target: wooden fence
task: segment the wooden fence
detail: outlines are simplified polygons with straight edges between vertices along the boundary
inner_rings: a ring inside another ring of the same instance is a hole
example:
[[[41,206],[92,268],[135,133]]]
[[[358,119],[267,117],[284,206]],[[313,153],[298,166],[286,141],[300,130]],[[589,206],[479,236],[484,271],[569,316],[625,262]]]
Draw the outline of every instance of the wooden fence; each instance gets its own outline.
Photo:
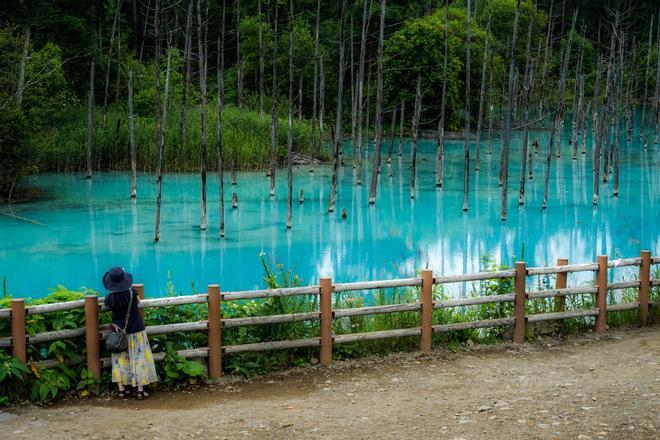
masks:
[[[660,257],[651,257],[650,251],[642,251],[640,257],[608,261],[607,256],[599,256],[596,263],[569,265],[567,259],[560,259],[554,267],[527,267],[525,262],[516,262],[514,269],[449,276],[434,276],[431,270],[423,270],[420,277],[401,279],[333,284],[331,278],[321,278],[319,285],[303,287],[227,292],[221,292],[219,285],[209,285],[206,294],[151,299],[142,299],[139,308],[164,307],[207,303],[209,320],[162,325],[146,326],[147,335],[157,335],[187,331],[208,332],[208,347],[178,351],[182,357],[208,357],[209,376],[216,377],[221,376],[222,356],[238,353],[320,346],[320,362],[325,365],[331,364],[333,344],[407,336],[419,336],[421,352],[432,351],[432,333],[501,326],[513,326],[513,342],[524,343],[526,323],[560,320],[579,317],[595,317],[595,332],[606,332],[606,313],[638,310],[641,325],[647,325],[650,306],[660,307],[660,302],[649,303],[650,288],[660,285],[660,279],[651,279],[651,266],[660,264]],[[110,365],[110,358],[100,358],[100,344],[109,331],[108,326],[99,326],[99,312],[107,310],[100,298],[91,294],[82,300],[25,307],[24,299],[11,299],[11,308],[0,310],[0,319],[11,319],[11,337],[0,338],[0,347],[11,347],[13,356],[27,362],[27,345],[85,336],[86,340],[86,358],[69,359],[69,363],[86,362],[88,369],[98,378],[101,373],[101,367]],[[222,329],[252,325],[260,325],[320,320],[320,337],[222,346]],[[222,302],[298,295],[319,295],[319,307],[317,311],[301,313],[223,319],[221,315]],[[332,335],[332,321],[339,318],[413,311],[420,312],[420,327],[338,335]],[[333,293],[359,291],[416,286],[422,290],[416,303],[333,309]],[[496,319],[432,325],[432,310],[494,303],[514,303],[513,316]],[[496,279],[514,279],[514,291],[507,294],[434,301],[432,293],[433,286]],[[84,308],[86,327],[26,335],[25,315],[33,315]],[[595,308],[565,311],[565,299],[568,295],[590,294],[595,296]],[[637,299],[634,303],[607,305],[607,291],[634,288],[638,290]],[[555,312],[526,315],[525,306],[527,299],[554,298]],[[555,288],[541,291],[527,291],[526,277],[556,274]],[[608,269],[639,266],[638,280],[608,283]],[[567,288],[568,273],[596,272],[594,285]],[[39,367],[52,367],[58,364],[57,359],[35,362]],[[135,287],[140,297],[144,298],[144,286],[136,283]],[[162,360],[165,353],[154,353],[155,360]]]

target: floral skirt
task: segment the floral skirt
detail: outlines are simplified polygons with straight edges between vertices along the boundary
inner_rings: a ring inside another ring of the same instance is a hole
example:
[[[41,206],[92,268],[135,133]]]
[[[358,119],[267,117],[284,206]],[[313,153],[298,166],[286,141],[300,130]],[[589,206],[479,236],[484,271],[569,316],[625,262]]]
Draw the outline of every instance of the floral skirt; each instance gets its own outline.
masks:
[[[145,330],[140,332],[128,334],[128,350],[120,353],[116,353],[111,355],[112,371],[112,382],[134,386],[143,386],[158,381],[158,377],[156,371],[152,353]]]

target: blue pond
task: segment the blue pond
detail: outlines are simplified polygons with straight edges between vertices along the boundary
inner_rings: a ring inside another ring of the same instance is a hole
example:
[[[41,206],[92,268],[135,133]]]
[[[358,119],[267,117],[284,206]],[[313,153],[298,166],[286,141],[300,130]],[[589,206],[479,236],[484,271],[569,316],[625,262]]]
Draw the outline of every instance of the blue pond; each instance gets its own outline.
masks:
[[[293,229],[286,231],[286,170],[278,170],[275,200],[268,197],[268,180],[263,172],[239,172],[237,187],[226,182],[226,238],[219,239],[217,174],[209,174],[209,229],[202,233],[199,228],[199,176],[192,174],[170,174],[164,175],[161,242],[153,243],[156,199],[155,175],[139,174],[137,201],[129,199],[130,175],[126,173],[97,173],[91,181],[78,174],[42,174],[31,183],[46,190],[47,199],[13,206],[13,213],[23,219],[0,215],[0,276],[6,277],[7,291],[15,296],[40,298],[59,282],[70,288],[87,287],[102,291],[101,277],[108,267],[119,264],[135,274],[135,280],[144,283],[147,296],[163,296],[169,278],[181,292],[202,291],[208,283],[220,283],[223,290],[243,290],[263,287],[260,253],[270,262],[294,268],[304,283],[316,283],[319,276],[331,276],[338,282],[413,276],[425,266],[442,275],[478,271],[485,257],[508,266],[521,257],[531,265],[554,264],[557,258],[568,258],[572,262],[592,262],[599,253],[613,258],[638,256],[641,249],[650,249],[655,256],[660,252],[660,148],[652,145],[645,152],[636,135],[631,145],[622,138],[619,198],[613,198],[613,181],[601,185],[599,206],[592,207],[592,152],[589,140],[587,154],[572,160],[566,129],[561,158],[552,161],[548,210],[541,210],[548,131],[533,132],[531,138],[538,138],[542,151],[533,157],[533,180],[527,180],[525,206],[517,205],[520,174],[520,133],[513,136],[509,180],[508,221],[500,221],[501,192],[498,181],[501,138],[496,134],[492,155],[486,155],[486,141],[481,144],[481,171],[470,175],[469,212],[462,212],[463,182],[463,141],[450,141],[446,147],[444,188],[436,189],[434,182],[434,142],[424,139],[418,146],[417,182],[414,200],[410,196],[410,159],[407,147],[402,157],[392,156],[392,178],[383,164],[375,207],[367,205],[371,168],[365,169],[363,186],[355,186],[350,152],[347,148],[338,186],[336,212],[328,214],[330,166],[317,166],[312,174],[306,166],[294,171]],[[231,209],[232,192],[238,193],[239,209]],[[299,189],[304,189],[304,204],[298,204]],[[370,147],[366,161],[370,167],[373,151]],[[347,209],[347,220],[341,220],[341,208]],[[8,215],[10,207],[2,206],[0,211]]]

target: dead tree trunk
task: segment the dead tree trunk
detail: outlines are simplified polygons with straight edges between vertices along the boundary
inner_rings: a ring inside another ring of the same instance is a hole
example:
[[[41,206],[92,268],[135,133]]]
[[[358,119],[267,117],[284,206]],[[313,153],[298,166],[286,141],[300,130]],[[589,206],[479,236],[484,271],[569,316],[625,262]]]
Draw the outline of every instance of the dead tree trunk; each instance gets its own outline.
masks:
[[[391,163],[392,152],[394,144],[395,129],[396,123],[397,112],[397,108],[396,104],[394,108],[392,111],[392,115],[389,140],[388,151],[387,164]]]
[[[346,0],[343,0],[341,6],[339,29],[339,57],[337,99],[336,118],[336,132],[333,150],[332,175],[331,182],[331,190],[328,208],[328,212],[334,212],[335,208],[337,179],[338,179],[339,157],[340,148],[342,140],[342,107],[345,66],[344,57],[345,59],[344,27],[347,4]]]
[[[136,190],[137,185],[136,181],[137,165],[136,153],[135,132],[134,121],[133,100],[132,77],[132,71],[129,66],[128,73],[128,99],[129,121],[129,139],[130,149],[131,171],[132,178],[131,181],[131,198],[136,198],[137,191]]]
[[[92,60],[90,64],[90,87],[88,95],[87,129],[86,158],[86,178],[90,179],[92,176],[92,150],[94,142],[94,88],[95,66],[94,60]]]
[[[243,73],[241,56],[240,51],[240,0],[236,0],[236,54],[237,60],[236,64],[237,68],[237,89],[238,107],[241,112],[243,108]]]
[[[448,10],[449,0],[445,0],[444,34],[443,76],[440,119],[438,123],[436,162],[436,187],[442,187],[443,183],[444,148],[445,132],[446,96],[447,82],[448,72],[447,68],[448,60],[448,29],[449,25],[448,18]]]
[[[502,193],[501,216],[501,221],[506,221],[507,217],[507,204],[508,182],[509,148],[511,129],[512,110],[513,106],[516,76],[515,75],[515,51],[520,9],[520,0],[518,0],[516,9],[510,55],[508,96],[508,108],[506,118],[506,127],[504,135],[501,159],[501,177]]]
[[[491,51],[489,59],[489,92],[488,115],[488,141],[487,156],[492,154],[493,124],[494,102],[493,93],[494,95],[494,78],[493,57],[494,51]]]
[[[258,0],[258,21],[259,59],[259,76],[258,80],[259,84],[259,116],[263,118],[264,110],[264,83],[265,61],[264,43],[263,39],[262,18],[261,0]]]
[[[466,45],[466,62],[465,67],[466,71],[465,90],[465,105],[464,109],[465,115],[464,148],[465,153],[464,162],[464,175],[463,198],[463,204],[462,208],[465,213],[468,209],[469,175],[469,147],[470,125],[470,85],[471,79],[470,68],[471,63],[470,59],[471,45],[471,40],[470,23],[471,19],[470,6],[470,0],[467,0],[467,12]]]
[[[350,49],[350,59],[349,63],[350,69],[349,73],[350,79],[350,91],[351,113],[351,129],[350,140],[351,144],[352,166],[355,170],[356,166],[356,135],[357,113],[357,105],[356,101],[357,93],[356,89],[357,87],[357,79],[354,70],[354,41],[353,22],[353,18],[351,15],[350,24],[350,41],[349,45]]]
[[[550,140],[548,150],[548,155],[546,159],[546,169],[544,185],[544,192],[542,205],[542,209],[547,209],[547,202],[549,183],[550,170],[552,157],[553,145],[560,129],[563,119],[563,115],[565,104],[565,92],[566,76],[570,59],[572,40],[573,35],[577,18],[577,9],[573,15],[572,27],[569,36],[567,47],[564,56],[562,68],[560,76],[560,81],[558,93],[558,108],[555,116],[552,130],[550,134]]]
[[[379,39],[377,59],[377,91],[376,102],[375,137],[374,154],[375,152],[369,200],[369,204],[374,204],[377,192],[377,187],[381,158],[382,129],[383,123],[383,113],[382,109],[383,103],[383,57],[384,35],[385,18],[386,0],[381,0],[380,28],[379,35]]]
[[[105,86],[104,90],[103,113],[103,122],[105,125],[106,118],[106,114],[108,101],[109,87],[110,73],[112,53],[114,44],[114,41],[120,15],[122,0],[117,0],[116,9],[111,32],[111,36],[109,44],[108,54],[106,67]]]
[[[655,118],[654,141],[654,145],[660,143],[660,12],[659,14],[658,33],[657,44],[658,50],[657,54],[656,75],[656,81],[654,98]]]
[[[273,44],[272,74],[271,119],[271,147],[269,164],[270,186],[269,192],[271,199],[275,194],[276,155],[278,132],[278,94],[277,71],[277,50],[278,44]],[[274,30],[274,41],[277,41],[278,35],[278,11],[277,2],[274,2],[274,18],[273,22]]]
[[[653,23],[654,16],[652,15],[649,29],[648,48],[645,70],[644,81],[644,91],[642,97],[642,112],[641,123],[640,138],[647,139],[649,138],[646,134],[646,113],[648,97],[648,85],[649,79],[650,61],[652,49]],[[645,142],[645,149],[648,142]]]
[[[365,136],[365,151],[368,152],[369,148],[369,142],[370,112],[371,104],[370,106],[371,96],[371,80],[372,64],[369,62],[367,70],[367,78],[366,97],[366,101],[365,105],[366,109],[365,121],[364,122],[365,126],[364,130]]]
[[[405,104],[405,100],[401,98],[401,112],[400,117],[399,136],[398,157],[402,157],[403,147],[404,130]]]
[[[362,185],[362,171],[363,129],[363,114],[364,74],[366,51],[366,33],[368,25],[368,0],[363,0],[363,13],[361,33],[360,54],[357,83],[357,119],[358,123],[357,146],[356,169],[356,181],[357,185]],[[368,134],[366,136],[368,139]]]
[[[419,123],[421,110],[421,102],[422,98],[421,91],[421,73],[418,73],[417,77],[414,109],[412,122],[411,137],[411,176],[410,195],[411,199],[415,199],[416,169],[416,155]]]
[[[188,99],[191,71],[192,36],[193,0],[189,0],[187,13],[186,28],[183,57],[184,67],[182,99],[179,121],[179,140],[181,147],[186,144],[187,127],[186,126],[186,119]]]
[[[484,104],[486,85],[486,73],[488,61],[488,55],[491,19],[490,12],[487,25],[486,36],[484,47],[484,51],[482,71],[481,84],[479,107],[478,115],[477,130],[475,154],[475,171],[479,172],[480,150],[481,132],[483,117]]]
[[[205,23],[208,17],[202,17],[202,0],[198,0],[197,6],[198,28],[199,75],[200,95],[200,130],[201,134],[200,141],[200,157],[201,179],[201,196],[200,219],[200,226],[201,230],[206,230],[207,225],[206,212],[206,182],[207,178],[206,173],[207,160],[206,127],[206,100],[207,86],[206,82],[207,72],[207,59],[206,40]]]
[[[544,99],[546,91],[545,87],[547,83],[548,63],[552,49],[551,44],[552,44],[554,20],[553,19],[553,7],[554,3],[552,0],[550,4],[548,29],[546,35],[544,55],[543,65],[539,85],[540,85],[539,104],[538,110],[539,112],[539,116],[543,116]]]
[[[318,79],[319,47],[320,12],[320,8],[321,0],[317,0],[316,23],[315,31],[314,54],[314,67],[313,90],[312,119],[311,152],[312,158],[317,147],[317,101]],[[310,163],[310,172],[313,172],[313,159]]]
[[[292,158],[293,128],[293,89],[294,65],[293,61],[294,53],[294,45],[293,22],[294,18],[293,5],[293,0],[289,0],[290,13],[289,36],[289,75],[288,106],[288,125],[287,148],[287,185],[288,189],[287,204],[287,229],[291,229],[292,225],[292,199],[293,195],[292,184]]]
[[[218,39],[217,70],[217,86],[218,90],[217,99],[217,128],[216,137],[219,195],[219,222],[220,236],[222,239],[225,235],[225,220],[224,197],[224,174],[223,151],[223,137],[222,114],[224,103],[224,54],[225,34],[226,0],[222,1],[222,15],[221,34]]]
[[[319,147],[322,146],[323,139],[324,125],[325,99],[325,80],[323,55],[321,54],[319,58],[319,110],[318,129],[319,127],[318,141]]]
[[[164,136],[162,131],[161,118],[160,77],[160,60],[161,50],[160,45],[161,41],[160,28],[160,0],[156,0],[154,14],[155,44],[155,96],[156,134],[158,149],[157,187],[157,205],[155,227],[155,234],[154,241],[158,242],[160,238],[160,217],[162,194],[163,160],[164,158]]]
[[[25,31],[24,43],[20,67],[19,74],[16,96],[17,103],[20,108],[22,103],[25,85],[25,81],[26,71],[28,60],[30,41],[30,29],[28,26]]]
[[[523,133],[521,157],[521,170],[519,196],[519,205],[524,205],[525,189],[528,145],[530,112],[533,81],[533,61],[531,55],[531,35],[533,23],[533,15],[531,9],[528,18],[528,28],[526,50],[526,62],[523,89],[522,92],[522,105],[524,109],[523,126]]]

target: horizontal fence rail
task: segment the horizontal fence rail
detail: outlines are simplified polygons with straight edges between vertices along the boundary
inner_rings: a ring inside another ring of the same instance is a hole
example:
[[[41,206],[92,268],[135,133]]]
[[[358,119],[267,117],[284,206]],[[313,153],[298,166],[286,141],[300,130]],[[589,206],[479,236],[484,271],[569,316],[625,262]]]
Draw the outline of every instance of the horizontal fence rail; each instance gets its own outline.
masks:
[[[400,337],[420,337],[420,351],[431,351],[432,334],[464,330],[513,326],[513,340],[517,343],[524,342],[526,326],[532,323],[589,317],[594,318],[596,332],[606,331],[606,313],[637,311],[641,325],[648,324],[649,307],[660,307],[660,303],[649,303],[650,289],[660,286],[660,279],[651,279],[651,266],[660,264],[660,257],[652,257],[648,251],[642,251],[639,258],[608,260],[606,256],[599,256],[596,263],[568,264],[568,260],[560,259],[555,266],[527,268],[524,262],[517,262],[514,269],[434,277],[431,270],[423,270],[420,277],[332,284],[331,278],[322,278],[318,285],[299,287],[228,292],[221,292],[218,285],[209,285],[207,293],[184,296],[144,299],[144,285],[134,284],[140,298],[139,309],[206,304],[209,319],[197,321],[146,326],[146,333],[151,336],[183,332],[207,332],[209,346],[178,351],[179,356],[186,358],[208,358],[209,374],[214,377],[221,375],[222,356],[248,352],[319,347],[321,364],[331,364],[333,345]],[[90,295],[81,300],[26,306],[23,299],[12,299],[10,308],[0,309],[0,319],[11,319],[11,336],[0,338],[0,348],[11,348],[13,356],[26,363],[28,345],[84,337],[87,345],[86,356],[74,356],[62,363],[71,364],[86,362],[90,371],[98,378],[102,367],[110,366],[110,358],[101,358],[100,345],[110,331],[110,324],[99,324],[99,314],[108,310],[102,297]],[[261,342],[233,345],[222,345],[222,329],[262,325],[282,324],[317,320],[321,335],[312,338]],[[274,315],[222,318],[222,302],[252,300],[305,295],[318,297],[318,310]],[[420,325],[416,327],[358,333],[332,334],[333,320],[403,312],[419,314]],[[414,287],[419,293],[415,302],[350,308],[332,308],[333,298],[336,293]],[[433,298],[433,287],[451,284],[502,279],[513,279],[513,291],[507,293],[452,299]],[[433,310],[494,304],[508,304],[513,316],[465,322],[433,323]],[[44,332],[31,335],[26,334],[26,316],[76,310],[84,311],[85,327]],[[526,288],[528,276],[555,275],[555,287],[532,292]],[[608,292],[623,289],[637,289],[636,302],[619,304],[607,304]],[[594,306],[586,309],[566,310],[565,297],[588,294],[594,298]],[[527,315],[525,308],[529,300],[552,300],[555,312]],[[609,270],[637,267],[638,280],[608,282]],[[568,273],[596,272],[593,285],[567,287]],[[48,359],[32,363],[38,367],[49,368],[57,366],[61,361]],[[166,353],[154,353],[154,360],[161,361]]]

